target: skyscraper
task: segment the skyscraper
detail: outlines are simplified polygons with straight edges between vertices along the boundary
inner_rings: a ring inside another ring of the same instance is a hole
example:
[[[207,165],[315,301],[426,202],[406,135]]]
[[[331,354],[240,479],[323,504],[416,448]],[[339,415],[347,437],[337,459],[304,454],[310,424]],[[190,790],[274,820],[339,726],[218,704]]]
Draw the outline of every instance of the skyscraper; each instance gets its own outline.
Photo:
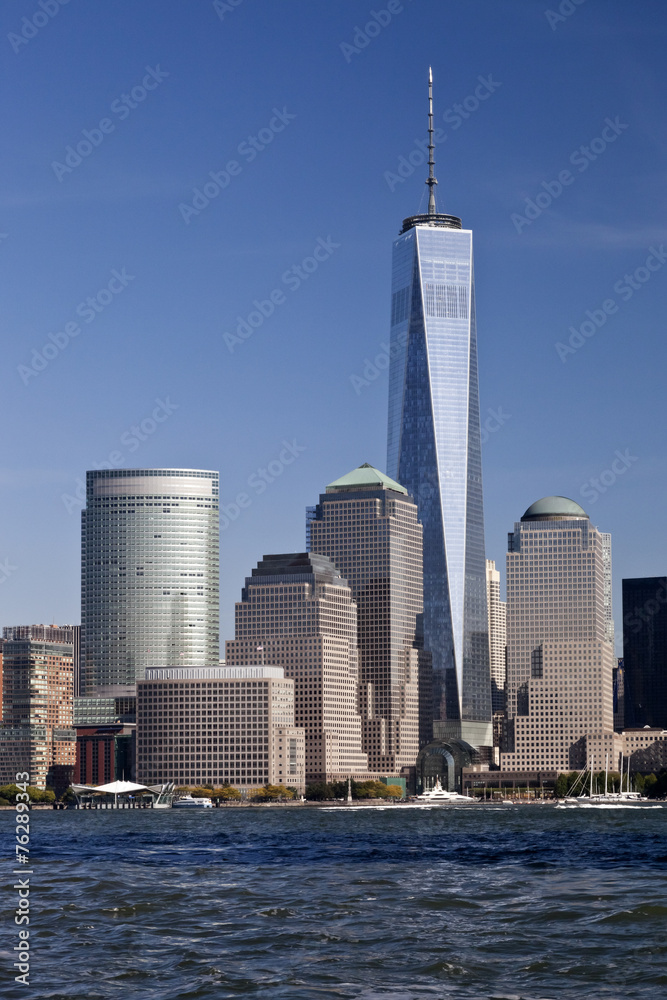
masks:
[[[87,505],[82,514],[82,694],[121,694],[143,677],[148,666],[199,666],[219,662],[219,570],[218,473],[213,471],[160,469],[113,469],[87,472]]]
[[[610,575],[611,538],[592,526],[585,511],[571,499],[557,496],[540,499],[528,508],[508,538],[507,573],[507,710],[509,731],[506,752],[501,754],[501,766],[508,770],[551,769],[565,771],[591,764],[604,767],[605,754],[613,755],[613,669],[616,663],[610,643],[606,596]],[[595,754],[587,753],[583,742],[595,740]]]
[[[368,771],[367,755],[362,751],[357,644],[357,615],[350,588],[329,558],[311,552],[265,556],[246,580],[241,602],[236,603],[236,639],[226,642],[226,666],[235,667],[261,659],[267,665],[283,667],[286,675],[295,681],[295,726],[305,730],[306,780],[310,782],[336,780]]]
[[[630,578],[622,581],[624,631],[623,629],[625,686],[624,725],[630,727],[642,727],[646,726],[667,728],[667,577]]]
[[[472,233],[463,229],[460,218],[436,212],[431,81],[429,77],[429,213],[406,218],[393,250],[387,475],[403,485],[416,502],[424,531],[424,645],[433,656],[433,718],[450,722],[438,728],[442,734],[462,736],[477,745],[491,745],[491,691],[488,636]]]
[[[424,674],[426,657],[421,647],[422,581],[422,531],[415,504],[404,488],[366,463],[327,486],[308,522],[311,551],[329,557],[349,583],[357,608],[363,750],[368,753],[370,770],[395,774],[404,766],[414,766],[419,748],[419,693],[420,665]]]

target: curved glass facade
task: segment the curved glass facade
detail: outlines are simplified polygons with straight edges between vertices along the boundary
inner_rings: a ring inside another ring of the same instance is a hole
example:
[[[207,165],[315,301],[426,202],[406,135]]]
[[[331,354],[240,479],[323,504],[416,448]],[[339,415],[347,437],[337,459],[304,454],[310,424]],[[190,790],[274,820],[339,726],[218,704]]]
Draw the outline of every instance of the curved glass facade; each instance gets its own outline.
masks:
[[[402,233],[394,243],[393,260],[391,349],[388,434],[388,475],[400,482],[416,501],[424,530],[424,646],[433,656],[433,702],[435,719],[491,722],[491,696],[486,595],[480,428],[472,244],[472,232],[443,223],[416,224]]]
[[[219,473],[199,470],[115,469],[87,472],[87,503],[82,515],[82,681],[86,694],[100,687],[131,685],[144,677],[146,668],[171,665],[194,666],[217,664],[219,659]]]

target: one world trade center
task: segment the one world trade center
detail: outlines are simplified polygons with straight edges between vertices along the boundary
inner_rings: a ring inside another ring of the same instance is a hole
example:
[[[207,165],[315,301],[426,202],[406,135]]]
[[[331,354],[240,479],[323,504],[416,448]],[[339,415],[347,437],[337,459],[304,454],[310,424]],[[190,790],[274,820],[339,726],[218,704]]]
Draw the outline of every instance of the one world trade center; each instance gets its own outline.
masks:
[[[459,737],[476,746],[492,744],[491,699],[487,610],[472,231],[464,229],[459,218],[436,211],[433,145],[432,79],[429,73],[429,142],[428,213],[407,218],[393,247],[387,474],[405,487],[417,503],[424,532],[424,647],[433,654],[432,700],[435,736]]]

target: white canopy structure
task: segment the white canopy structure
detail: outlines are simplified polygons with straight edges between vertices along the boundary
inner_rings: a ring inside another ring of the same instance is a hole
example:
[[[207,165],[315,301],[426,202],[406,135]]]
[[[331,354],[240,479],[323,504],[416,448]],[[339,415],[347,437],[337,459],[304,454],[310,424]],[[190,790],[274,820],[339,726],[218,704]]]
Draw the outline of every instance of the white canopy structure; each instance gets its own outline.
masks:
[[[148,792],[160,797],[160,795],[173,790],[173,786],[169,787],[164,785],[152,786],[147,786],[127,781],[116,780],[107,784],[95,786],[78,785],[74,784],[71,786],[72,790],[77,797],[82,794],[112,794],[114,797],[114,804],[117,806],[119,795],[128,795],[139,792],[139,793]]]

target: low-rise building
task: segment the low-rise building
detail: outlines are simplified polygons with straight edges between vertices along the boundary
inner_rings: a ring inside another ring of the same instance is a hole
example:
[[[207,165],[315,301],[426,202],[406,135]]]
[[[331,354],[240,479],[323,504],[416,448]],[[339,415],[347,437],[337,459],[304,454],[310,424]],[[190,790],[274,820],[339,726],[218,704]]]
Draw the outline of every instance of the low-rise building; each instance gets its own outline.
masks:
[[[137,682],[137,781],[149,785],[172,781],[178,786],[208,785],[214,787],[229,784],[251,794],[266,784],[282,784],[300,794],[305,790],[305,730],[294,725],[294,680],[285,677],[283,667],[252,665],[231,666],[148,668],[144,679]]]
[[[77,726],[76,761],[73,784],[98,785],[107,784],[115,780],[126,781],[134,781],[136,772],[136,726],[118,723],[109,725]]]

